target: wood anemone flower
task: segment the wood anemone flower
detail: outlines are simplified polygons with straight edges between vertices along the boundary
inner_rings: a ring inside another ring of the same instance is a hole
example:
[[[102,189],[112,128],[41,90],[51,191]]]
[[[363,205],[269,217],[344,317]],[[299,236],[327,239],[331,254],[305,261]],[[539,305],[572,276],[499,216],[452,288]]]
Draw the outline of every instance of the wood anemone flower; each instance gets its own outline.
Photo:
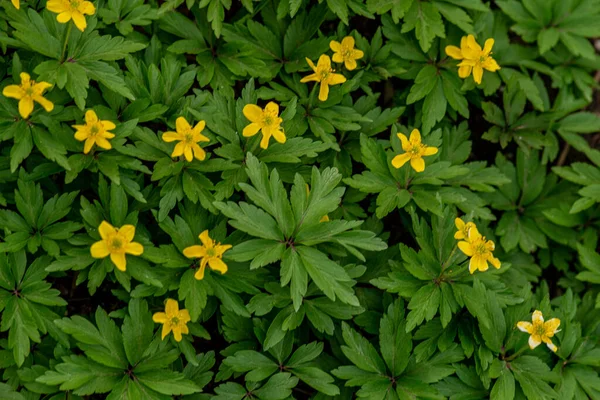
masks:
[[[346,78],[340,74],[334,73],[335,70],[331,67],[331,60],[329,56],[325,55],[321,55],[316,66],[314,64],[310,59],[306,58],[307,62],[313,70],[314,73],[301,79],[302,83],[313,81],[321,83],[318,97],[320,101],[326,101],[329,93],[329,86],[340,84],[346,82]]]
[[[99,226],[98,231],[102,239],[91,246],[90,251],[93,258],[104,258],[110,255],[111,262],[121,271],[126,271],[126,254],[138,256],[143,253],[143,246],[139,243],[133,241],[135,234],[135,227],[132,225],[124,225],[120,228],[115,228],[104,220]]]
[[[199,121],[193,129],[184,117],[178,117],[176,120],[176,132],[170,131],[164,132],[162,136],[163,141],[168,142],[179,141],[171,155],[173,157],[177,157],[183,155],[188,162],[190,162],[195,158],[200,161],[204,160],[206,156],[206,151],[197,143],[202,142],[208,142],[211,140],[201,133],[204,129],[206,125],[205,121]]]
[[[173,332],[174,339],[179,343],[182,339],[182,334],[189,334],[189,329],[186,324],[192,320],[187,309],[183,309],[179,310],[178,303],[176,300],[171,299],[167,299],[165,307],[165,312],[158,312],[153,315],[153,322],[163,324],[161,336],[162,340],[171,332]]]
[[[90,1],[74,0],[48,0],[46,7],[50,12],[57,13],[57,21],[60,23],[66,23],[72,20],[78,29],[83,32],[87,26],[87,23],[84,15],[93,15],[95,12],[95,6]]]
[[[469,229],[466,240],[458,243],[459,249],[466,255],[470,257],[469,270],[472,275],[477,270],[484,272],[488,269],[488,262],[494,266],[497,269],[501,267],[501,262],[492,255],[495,248],[494,242],[490,240],[486,240],[486,238],[480,234],[475,226],[474,226]]]
[[[423,172],[425,168],[425,163],[422,157],[436,154],[439,150],[435,147],[427,146],[421,142],[421,135],[418,129],[413,129],[410,135],[410,140],[403,133],[398,133],[397,135],[401,142],[402,148],[406,153],[395,156],[392,161],[392,165],[397,169],[402,167],[406,162],[410,161],[411,167],[417,172]]]
[[[491,56],[494,43],[494,39],[487,39],[483,48],[477,43],[473,35],[469,35],[461,38],[461,47],[451,46],[447,46],[445,49],[446,54],[451,57],[458,60],[463,60],[458,64],[459,68],[458,73],[461,78],[466,78],[472,74],[475,81],[478,84],[482,83],[483,71],[485,69],[491,72],[495,72],[501,68]]]
[[[216,270],[223,274],[227,271],[228,267],[222,260],[224,252],[231,248],[231,245],[222,245],[210,238],[208,230],[205,230],[199,235],[202,245],[195,245],[187,247],[183,250],[183,254],[188,258],[200,258],[200,265],[194,276],[198,280],[202,280],[204,277],[205,268],[207,264],[212,270]]]
[[[460,240],[467,240],[468,242],[468,233],[471,228],[476,228],[476,226],[473,222],[469,222],[465,223],[461,218],[456,218],[455,221],[455,225],[457,229],[457,231],[454,236],[455,239]]]
[[[53,86],[50,83],[41,81],[37,83],[30,79],[30,75],[22,71],[20,74],[21,81],[21,85],[9,85],[4,88],[2,93],[6,97],[14,98],[19,100],[18,107],[20,115],[25,119],[31,114],[34,108],[34,101],[40,104],[47,112],[51,112],[54,108],[54,104],[42,96],[45,90]]]
[[[262,130],[262,138],[259,146],[264,149],[268,148],[270,137],[273,136],[277,142],[284,144],[286,141],[286,137],[281,126],[283,119],[279,117],[279,106],[273,102],[269,102],[263,110],[258,105],[250,104],[244,105],[243,114],[251,123],[244,128],[242,133],[244,137],[252,137]]]
[[[358,49],[354,49],[355,43],[355,39],[351,36],[345,36],[341,42],[333,41],[330,42],[330,47],[333,52],[332,60],[337,63],[344,63],[345,67],[350,71],[356,69],[357,65],[356,60],[360,59],[364,56],[364,52]]]
[[[531,349],[535,349],[539,345],[544,342],[551,351],[556,352],[558,348],[552,342],[551,338],[559,331],[560,321],[558,318],[553,318],[545,322],[541,311],[535,310],[532,316],[532,323],[525,321],[521,321],[517,323],[518,329],[531,335],[528,342]]]
[[[94,145],[95,144],[99,147],[109,151],[112,147],[108,139],[112,139],[116,135],[108,131],[116,128],[116,126],[113,122],[106,120],[99,120],[96,114],[93,110],[88,110],[85,115],[85,125],[73,125],[72,127],[76,129],[76,132],[74,136],[77,141],[85,141],[84,148],[84,154],[88,154]]]

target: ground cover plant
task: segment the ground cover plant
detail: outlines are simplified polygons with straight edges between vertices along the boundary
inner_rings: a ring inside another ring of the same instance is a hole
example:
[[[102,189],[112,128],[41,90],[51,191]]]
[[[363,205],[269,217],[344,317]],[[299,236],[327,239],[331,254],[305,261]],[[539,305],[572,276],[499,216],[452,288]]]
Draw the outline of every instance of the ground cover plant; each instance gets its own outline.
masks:
[[[137,0],[0,0],[0,398],[13,400],[138,399],[282,400],[287,399],[600,399],[600,191],[599,0],[169,0],[160,2]]]

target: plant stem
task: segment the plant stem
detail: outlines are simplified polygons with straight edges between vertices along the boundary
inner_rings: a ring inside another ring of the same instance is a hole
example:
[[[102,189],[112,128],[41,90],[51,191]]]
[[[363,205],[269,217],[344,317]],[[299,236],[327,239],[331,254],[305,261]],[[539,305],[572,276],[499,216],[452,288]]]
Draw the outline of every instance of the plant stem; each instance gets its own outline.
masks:
[[[67,45],[67,44],[69,40],[72,28],[73,23],[71,21],[68,25],[66,33],[64,39],[62,51],[59,63],[61,63],[61,65],[64,61]]]
[[[505,361],[510,361],[514,359],[520,355],[529,348],[529,345],[527,344],[517,351],[517,352],[505,359]]]
[[[318,84],[320,84],[321,83],[317,82],[313,85],[313,87],[309,96],[308,109],[309,110],[311,110],[316,90]]]

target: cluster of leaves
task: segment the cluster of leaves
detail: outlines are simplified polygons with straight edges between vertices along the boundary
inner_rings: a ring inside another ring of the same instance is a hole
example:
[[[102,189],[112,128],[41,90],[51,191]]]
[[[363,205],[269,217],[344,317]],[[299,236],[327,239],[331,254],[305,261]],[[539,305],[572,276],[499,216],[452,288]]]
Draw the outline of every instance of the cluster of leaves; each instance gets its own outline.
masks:
[[[590,39],[600,36],[600,1],[596,0],[241,0],[168,0],[164,2],[133,0],[98,1],[84,31],[70,28],[40,2],[0,0],[0,89],[17,84],[23,71],[54,86],[43,95],[55,105],[50,113],[37,106],[29,118],[21,118],[16,100],[0,95],[0,398],[20,400],[105,398],[109,399],[266,400],[311,399],[600,399],[600,120],[594,100],[600,59]],[[364,54],[354,71],[334,66],[347,80],[331,88],[326,102],[317,100],[314,87],[299,81],[312,71],[305,59],[315,60],[348,35]],[[484,74],[482,84],[458,77],[456,64],[443,50],[468,34],[495,39],[493,51],[501,70]],[[468,274],[468,259],[457,247],[455,217],[473,222],[494,243],[502,268]],[[109,258],[94,259],[89,248],[100,239],[101,222],[136,226],[135,240],[145,248],[140,256],[127,256],[127,270],[118,270]],[[259,148],[260,136],[244,137],[244,106],[279,103],[286,141]],[[206,123],[203,161],[170,156],[174,147],[160,138],[181,117]],[[228,270],[224,275],[207,267],[203,279],[194,278],[200,263],[183,255],[205,229],[217,241],[233,247],[223,254]],[[110,148],[85,153],[71,126],[82,122],[86,109],[116,124]],[[530,320],[533,309],[561,321],[554,354],[544,346],[529,350],[528,335],[515,328],[518,321]],[[424,172],[392,166],[392,159],[404,151],[398,133],[408,134],[418,127],[426,145],[439,150],[427,158]],[[152,315],[163,310],[168,297],[190,312],[189,332],[178,343],[171,334],[164,338]]]

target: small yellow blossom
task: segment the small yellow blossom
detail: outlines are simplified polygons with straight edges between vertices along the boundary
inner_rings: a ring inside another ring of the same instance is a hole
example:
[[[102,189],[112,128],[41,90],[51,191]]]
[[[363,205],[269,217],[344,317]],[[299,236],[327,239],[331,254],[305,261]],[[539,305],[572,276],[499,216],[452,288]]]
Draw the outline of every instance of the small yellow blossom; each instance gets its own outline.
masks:
[[[24,118],[28,118],[32,112],[34,107],[34,101],[40,104],[47,112],[51,112],[54,107],[53,103],[46,99],[42,96],[44,91],[53,86],[47,82],[41,82],[37,83],[30,79],[30,75],[24,72],[20,73],[21,85],[9,85],[4,88],[2,93],[5,97],[14,98],[19,100],[18,106],[20,115]]]
[[[329,56],[325,55],[321,55],[316,66],[314,64],[310,59],[306,58],[307,62],[313,70],[314,73],[301,79],[302,84],[303,83],[311,81],[320,82],[320,88],[318,97],[320,101],[326,101],[329,93],[329,86],[340,84],[346,82],[346,79],[343,75],[335,73],[331,66],[331,60]]]
[[[422,157],[436,154],[439,150],[435,147],[430,147],[421,143],[421,135],[418,129],[413,129],[410,135],[410,140],[404,134],[400,133],[396,134],[401,141],[402,148],[406,153],[395,156],[392,161],[392,165],[396,168],[401,168],[404,164],[410,160],[411,167],[417,172],[422,172],[425,168],[425,163]]]
[[[483,49],[476,41],[473,35],[469,35],[461,38],[461,47],[451,46],[447,46],[445,49],[446,54],[451,57],[458,60],[463,60],[458,64],[459,68],[458,74],[462,79],[466,78],[473,73],[473,77],[476,83],[480,85],[483,74],[483,69],[494,72],[501,68],[491,56],[494,39],[487,39]]]
[[[223,253],[232,247],[231,245],[221,245],[210,238],[208,230],[205,230],[199,235],[202,245],[195,245],[188,247],[183,250],[183,254],[188,258],[200,258],[200,266],[194,276],[198,280],[202,280],[204,277],[205,268],[207,264],[212,270],[216,270],[224,274],[228,269],[226,264],[222,260]]]
[[[244,137],[250,137],[255,135],[260,131],[262,131],[262,138],[259,146],[264,149],[268,148],[270,137],[273,136],[278,143],[286,143],[286,137],[281,126],[283,119],[279,117],[279,106],[273,102],[269,102],[263,110],[259,106],[252,104],[245,105],[243,109],[243,114],[251,123],[244,128],[242,133]]]
[[[120,271],[126,271],[126,254],[138,256],[143,253],[143,246],[139,243],[133,241],[135,234],[135,227],[132,225],[124,225],[120,228],[115,228],[104,220],[99,226],[98,231],[102,239],[92,245],[90,251],[93,258],[104,258],[109,255],[111,260]]]
[[[171,299],[167,299],[165,308],[165,312],[158,312],[153,315],[153,322],[163,324],[161,336],[163,340],[172,330],[175,340],[179,343],[182,339],[182,334],[188,334],[189,330],[187,324],[191,319],[188,310],[186,309],[179,310],[178,303],[176,300]]]
[[[521,321],[517,323],[517,327],[522,331],[530,334],[529,343],[530,348],[533,349],[544,342],[551,351],[556,352],[558,348],[552,342],[551,338],[559,331],[558,328],[560,324],[560,320],[557,318],[553,318],[546,322],[545,322],[541,311],[535,310],[532,316],[532,323],[525,321]]]
[[[344,63],[347,70],[352,70],[356,69],[357,65],[356,60],[361,59],[364,55],[363,51],[354,48],[355,44],[355,40],[352,36],[348,36],[343,38],[342,42],[332,41],[330,43],[330,47],[334,54],[332,60],[337,63]]]
[[[85,125],[73,125],[72,127],[76,129],[76,132],[74,136],[77,141],[85,141],[84,148],[84,154],[88,154],[94,145],[95,144],[99,147],[107,150],[113,148],[108,140],[114,138],[114,134],[108,131],[116,128],[116,126],[113,122],[106,120],[99,120],[96,114],[93,110],[88,110],[85,115]]]
[[[466,255],[470,257],[469,270],[472,275],[477,270],[484,272],[488,269],[488,262],[492,264],[496,269],[500,268],[501,264],[499,260],[493,256],[495,245],[493,241],[488,240],[478,232],[477,228],[473,225],[468,231],[465,241],[458,242],[459,249]]]
[[[468,242],[468,233],[471,228],[476,228],[476,226],[473,222],[469,222],[465,223],[461,218],[456,218],[455,221],[455,225],[457,229],[457,231],[454,236],[455,239],[460,240],[467,240]]]
[[[20,0],[11,0],[11,1],[13,5],[17,10],[20,9]]]
[[[163,133],[162,137],[163,141],[168,142],[179,141],[171,155],[173,157],[184,155],[187,161],[190,162],[195,158],[198,160],[203,161],[206,156],[204,149],[198,145],[198,142],[208,142],[211,140],[202,134],[201,133],[206,125],[205,121],[199,121],[193,129],[184,117],[178,117],[176,121],[176,132],[170,131]]]
[[[95,7],[92,2],[79,0],[48,0],[46,6],[48,10],[54,13],[57,13],[57,21],[60,23],[67,23],[72,19],[76,27],[83,32],[87,25],[84,15],[93,15],[95,12]]]
[[[329,215],[324,215],[319,221],[320,223],[325,222],[331,221],[330,220],[328,216]],[[308,197],[310,194],[310,188],[308,184],[306,184],[306,193]]]

